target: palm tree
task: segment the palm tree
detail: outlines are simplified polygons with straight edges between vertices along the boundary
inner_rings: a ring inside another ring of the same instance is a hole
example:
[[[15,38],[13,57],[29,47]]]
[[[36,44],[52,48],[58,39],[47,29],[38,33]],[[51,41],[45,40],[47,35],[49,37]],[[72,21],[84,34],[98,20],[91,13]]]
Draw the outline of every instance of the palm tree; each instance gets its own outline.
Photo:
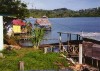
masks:
[[[32,38],[31,39],[34,45],[34,48],[37,49],[39,48],[40,43],[43,38],[44,34],[44,28],[38,28],[36,27],[32,32]]]

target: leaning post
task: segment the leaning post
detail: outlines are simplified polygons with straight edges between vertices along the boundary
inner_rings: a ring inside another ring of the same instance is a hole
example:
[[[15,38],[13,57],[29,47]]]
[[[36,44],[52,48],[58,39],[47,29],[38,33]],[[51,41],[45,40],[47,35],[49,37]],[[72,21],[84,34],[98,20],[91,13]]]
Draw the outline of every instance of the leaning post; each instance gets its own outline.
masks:
[[[4,50],[3,49],[3,16],[0,16],[0,51]]]

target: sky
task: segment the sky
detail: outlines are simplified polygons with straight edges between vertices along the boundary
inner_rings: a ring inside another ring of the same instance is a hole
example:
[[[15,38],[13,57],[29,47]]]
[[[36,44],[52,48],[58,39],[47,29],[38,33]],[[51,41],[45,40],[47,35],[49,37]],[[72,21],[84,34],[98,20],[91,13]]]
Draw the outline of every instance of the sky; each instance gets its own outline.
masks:
[[[29,10],[30,9],[36,9],[34,8],[39,9],[51,10],[59,8],[65,8],[73,10],[77,10],[84,9],[93,8],[100,7],[100,0],[20,0],[23,2],[27,4]]]

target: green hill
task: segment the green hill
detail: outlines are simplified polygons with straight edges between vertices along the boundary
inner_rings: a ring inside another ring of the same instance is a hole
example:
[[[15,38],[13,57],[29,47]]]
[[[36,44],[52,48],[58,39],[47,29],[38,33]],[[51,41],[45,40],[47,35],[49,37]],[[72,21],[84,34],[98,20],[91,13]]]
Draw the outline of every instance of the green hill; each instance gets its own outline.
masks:
[[[76,11],[65,8],[61,8],[52,10],[48,10],[36,9],[29,9],[30,13],[30,17],[31,16],[35,18],[42,17],[44,15],[49,16],[47,17],[52,18],[59,17],[57,18],[62,17],[100,17],[100,7],[96,8],[92,8],[86,9],[82,10],[84,9]]]

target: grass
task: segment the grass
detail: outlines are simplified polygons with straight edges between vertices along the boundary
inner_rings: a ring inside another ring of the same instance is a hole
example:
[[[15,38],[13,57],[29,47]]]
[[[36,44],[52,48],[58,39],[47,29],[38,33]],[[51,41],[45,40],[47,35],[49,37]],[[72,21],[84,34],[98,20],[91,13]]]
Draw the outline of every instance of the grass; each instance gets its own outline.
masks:
[[[23,48],[19,50],[8,51],[6,50],[5,52],[5,50],[1,52],[4,54],[5,58],[1,59],[0,60],[0,71],[17,71],[20,69],[18,67],[19,61],[24,61],[25,70],[56,70],[60,68],[58,66],[53,63],[55,62],[59,62],[63,64],[64,66],[68,67],[67,61],[63,58],[58,57],[60,56],[60,53],[55,53],[51,52],[51,53],[44,54],[42,50],[35,50],[32,48]]]

